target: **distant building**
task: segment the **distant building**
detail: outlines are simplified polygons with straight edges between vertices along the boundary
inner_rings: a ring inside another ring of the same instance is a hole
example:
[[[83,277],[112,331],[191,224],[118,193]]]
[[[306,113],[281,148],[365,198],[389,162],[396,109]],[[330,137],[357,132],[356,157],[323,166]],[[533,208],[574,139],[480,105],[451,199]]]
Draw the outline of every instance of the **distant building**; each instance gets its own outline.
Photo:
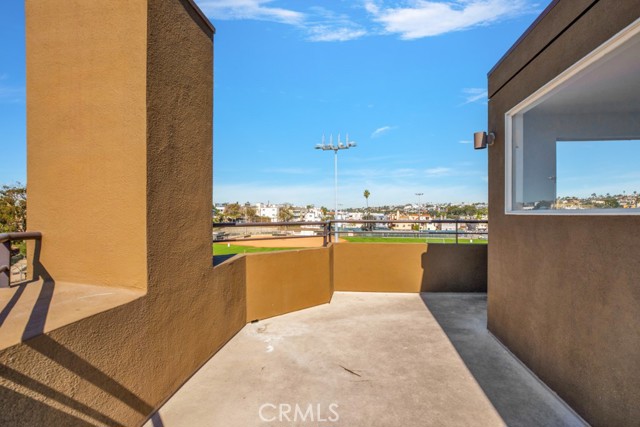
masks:
[[[275,205],[258,203],[256,205],[256,212],[258,216],[263,217],[269,218],[271,222],[277,222],[278,220],[279,206]]]

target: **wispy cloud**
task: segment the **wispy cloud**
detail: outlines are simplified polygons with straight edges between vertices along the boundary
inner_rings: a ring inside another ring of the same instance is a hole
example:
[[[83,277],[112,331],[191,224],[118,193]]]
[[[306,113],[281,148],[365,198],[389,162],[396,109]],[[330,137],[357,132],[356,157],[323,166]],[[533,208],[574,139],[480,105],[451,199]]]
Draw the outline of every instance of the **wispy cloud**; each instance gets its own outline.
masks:
[[[473,142],[469,140],[459,140],[461,141],[457,141],[461,144],[470,144]]]
[[[412,201],[414,191],[424,191],[423,201],[427,200],[433,202],[480,201],[486,200],[486,185],[456,184],[425,187],[421,186],[414,180],[395,183],[388,182],[380,183],[364,183],[360,181],[340,184],[340,204],[346,207],[360,207],[366,205],[362,193],[364,188],[368,188],[371,192],[370,204],[375,200],[385,204],[402,204]],[[325,206],[332,207],[334,203],[334,196],[332,182],[303,184],[277,185],[272,185],[259,182],[246,183],[222,184],[214,186],[214,199],[216,203],[243,201],[248,200],[254,202],[261,201],[275,203],[289,202],[298,205],[313,203],[317,206]],[[309,194],[314,195],[311,200]]]
[[[391,126],[386,125],[388,126],[383,126],[376,129],[372,132],[371,137],[372,138],[377,138],[387,133],[395,127]]]
[[[429,176],[433,177],[448,176],[452,175],[454,173],[454,169],[447,167],[433,167],[435,168],[430,168],[425,170],[426,175]]]
[[[279,174],[300,175],[306,175],[317,172],[317,169],[303,168],[299,168],[292,167],[288,168],[273,168],[265,169],[264,172],[272,174]]]
[[[305,14],[297,11],[269,6],[274,0],[209,0],[198,3],[203,12],[215,19],[228,20],[241,19],[260,20],[278,22],[288,24],[297,25],[302,24],[305,18]]]
[[[488,96],[487,88],[465,88],[462,90],[465,101],[460,105],[464,105],[481,101],[486,101]]]
[[[199,5],[205,13],[213,19],[230,20],[238,20],[242,19],[270,21],[291,25],[300,29],[309,41],[322,42],[348,41],[359,38],[367,34],[366,29],[353,21],[346,15],[337,13],[322,7],[311,7],[307,13],[296,10],[276,7],[272,6],[274,0],[206,0]]]
[[[0,103],[23,103],[25,96],[25,91],[24,87],[19,87],[0,85]]]
[[[315,25],[307,28],[308,38],[311,41],[320,42],[347,41],[356,39],[366,35],[366,31],[364,29],[340,27],[336,27],[329,25]]]
[[[451,32],[460,31],[479,26],[485,26],[504,19],[530,12],[534,9],[524,0],[454,0],[447,2],[442,2],[430,0],[407,0],[403,2],[405,6],[393,7],[384,7],[384,1],[378,0],[365,0],[365,9],[372,15],[373,20],[381,24],[387,33],[399,34],[401,39],[407,40],[440,35]]]
[[[323,7],[311,7],[304,26],[309,41],[324,41],[324,42],[353,40],[361,37],[367,34],[366,29],[352,20],[348,15],[337,13]]]

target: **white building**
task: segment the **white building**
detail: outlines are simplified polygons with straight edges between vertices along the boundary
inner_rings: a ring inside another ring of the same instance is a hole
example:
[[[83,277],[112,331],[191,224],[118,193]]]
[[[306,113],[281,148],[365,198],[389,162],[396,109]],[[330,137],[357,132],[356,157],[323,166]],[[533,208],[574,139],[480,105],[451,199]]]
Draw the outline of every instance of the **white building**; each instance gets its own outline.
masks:
[[[257,215],[261,217],[265,217],[269,218],[271,222],[277,222],[278,220],[279,207],[275,205],[266,204],[260,203],[256,203],[256,211]]]

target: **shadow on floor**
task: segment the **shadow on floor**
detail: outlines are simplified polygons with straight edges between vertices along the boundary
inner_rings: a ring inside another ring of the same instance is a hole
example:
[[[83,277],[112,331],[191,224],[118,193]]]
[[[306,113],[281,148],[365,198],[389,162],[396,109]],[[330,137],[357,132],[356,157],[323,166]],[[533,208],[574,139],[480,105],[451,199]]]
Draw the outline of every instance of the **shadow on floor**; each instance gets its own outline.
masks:
[[[479,385],[507,425],[511,427],[556,426],[585,426],[586,424],[569,409],[564,403],[551,393],[513,356],[490,334],[486,327],[487,321],[487,294],[433,293],[422,293],[422,300],[439,324]]]

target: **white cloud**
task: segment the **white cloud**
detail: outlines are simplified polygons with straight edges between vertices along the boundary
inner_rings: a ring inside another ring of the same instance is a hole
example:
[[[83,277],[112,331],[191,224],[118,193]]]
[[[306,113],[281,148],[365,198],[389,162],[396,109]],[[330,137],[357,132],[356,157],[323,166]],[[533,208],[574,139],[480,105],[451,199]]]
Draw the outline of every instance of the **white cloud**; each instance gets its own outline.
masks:
[[[367,33],[364,29],[352,28],[338,28],[327,25],[316,25],[306,28],[308,35],[308,40],[318,42],[347,41],[359,38],[367,34]]]
[[[365,9],[373,16],[373,20],[381,24],[386,32],[399,34],[401,39],[407,40],[440,35],[451,32],[464,30],[479,26],[484,26],[511,17],[532,11],[532,7],[527,5],[526,0],[454,0],[447,2],[442,2],[430,0],[408,0],[403,3],[407,6],[391,7],[378,6],[380,3],[373,0],[366,0]]]
[[[308,175],[306,174],[316,173],[317,171],[316,169],[304,168],[298,168],[292,167],[290,168],[275,168],[265,169],[264,172],[274,174],[302,175]]]
[[[272,21],[277,22],[294,25],[299,25],[305,20],[305,14],[297,11],[269,6],[274,0],[208,0],[199,2],[200,9],[213,19],[229,20],[240,19],[246,19]]]
[[[6,86],[0,85],[0,102],[7,103],[23,103],[25,100],[25,89],[22,87],[18,87]]]
[[[308,14],[295,10],[280,8],[272,6],[273,0],[208,0],[201,2],[200,6],[205,13],[214,20],[239,20],[244,19],[277,22],[298,27],[306,36],[307,40],[317,42],[347,41],[359,38],[367,34],[366,30],[361,26],[350,20],[348,16],[336,13],[321,7],[311,7]]]
[[[371,138],[376,138],[381,136],[387,133],[394,128],[391,126],[383,126],[374,130],[371,135]]]
[[[473,142],[469,140],[460,140],[459,143],[462,144],[470,144]]]
[[[337,13],[323,7],[314,6],[309,9],[309,13],[303,29],[307,34],[308,40],[313,41],[325,42],[330,41],[345,41],[357,39],[367,34],[367,31],[360,25],[351,20],[348,15]]]
[[[422,200],[433,202],[480,201],[486,201],[486,184],[482,183],[470,184],[459,184],[428,186],[421,185],[414,179],[396,182],[380,181],[364,182],[360,180],[352,182],[340,181],[339,202],[344,208],[351,207],[362,207],[366,204],[362,194],[365,187],[372,193],[368,203],[373,206],[387,204],[402,204],[414,202],[414,193],[419,190],[424,192]],[[302,206],[310,204],[332,208],[334,204],[333,181],[328,181],[308,184],[272,185],[260,182],[227,184],[214,185],[214,202],[218,203],[242,201],[281,203],[287,202]]]
[[[431,177],[448,176],[452,175],[454,171],[452,168],[446,167],[433,167],[435,168],[430,168],[425,170],[426,174]]]
[[[466,100],[460,105],[464,105],[480,101],[486,102],[488,97],[488,93],[486,88],[464,88],[462,91]]]

